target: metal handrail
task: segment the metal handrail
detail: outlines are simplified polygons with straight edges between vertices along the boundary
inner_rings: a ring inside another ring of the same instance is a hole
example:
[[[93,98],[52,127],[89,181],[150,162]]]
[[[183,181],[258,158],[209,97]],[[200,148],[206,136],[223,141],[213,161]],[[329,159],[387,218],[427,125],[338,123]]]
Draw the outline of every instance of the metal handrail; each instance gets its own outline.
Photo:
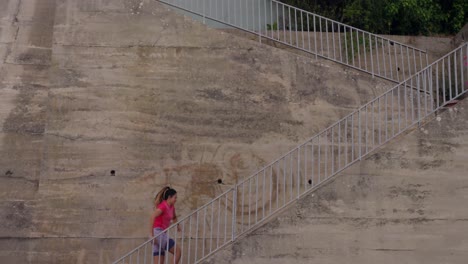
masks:
[[[423,121],[452,101],[468,92],[468,42],[464,44],[397,85],[387,92],[372,100],[269,164],[178,222],[183,227],[179,237],[174,224],[164,231],[175,239],[182,252],[182,263],[199,263],[211,255],[261,224],[292,203],[320,187],[340,172],[357,162],[370,153]],[[121,263],[153,263],[149,248],[157,238],[155,236],[113,263]],[[410,87],[418,87],[416,91]]]
[[[254,1],[234,0],[157,0],[163,3],[178,9],[194,14],[203,18],[218,22],[259,36],[259,40],[267,39],[319,57],[324,58],[396,83],[403,81],[428,65],[428,54],[422,50],[345,24],[274,0],[258,0]]]

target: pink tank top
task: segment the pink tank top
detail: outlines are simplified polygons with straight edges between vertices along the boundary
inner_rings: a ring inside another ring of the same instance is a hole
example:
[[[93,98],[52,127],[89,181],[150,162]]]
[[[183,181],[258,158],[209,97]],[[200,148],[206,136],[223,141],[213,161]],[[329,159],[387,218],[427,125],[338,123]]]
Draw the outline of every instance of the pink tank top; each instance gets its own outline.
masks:
[[[154,221],[153,228],[158,228],[165,229],[169,227],[171,223],[171,221],[174,217],[175,211],[175,207],[173,206],[168,206],[167,201],[163,201],[156,207],[162,211],[162,213],[160,216],[156,217]]]

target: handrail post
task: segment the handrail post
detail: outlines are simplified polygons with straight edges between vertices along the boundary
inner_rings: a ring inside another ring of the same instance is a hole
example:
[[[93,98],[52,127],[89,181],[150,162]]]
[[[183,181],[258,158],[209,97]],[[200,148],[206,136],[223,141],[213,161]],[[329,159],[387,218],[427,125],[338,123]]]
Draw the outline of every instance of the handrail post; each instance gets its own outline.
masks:
[[[261,0],[258,0],[258,27],[259,25],[258,32],[259,40],[260,44],[262,42],[261,35],[261,27],[262,29],[261,22],[261,4],[260,6]]]
[[[236,237],[236,226],[237,216],[236,218],[237,212],[237,200],[238,184],[236,184],[234,188],[233,196],[232,211],[232,241],[234,241]]]

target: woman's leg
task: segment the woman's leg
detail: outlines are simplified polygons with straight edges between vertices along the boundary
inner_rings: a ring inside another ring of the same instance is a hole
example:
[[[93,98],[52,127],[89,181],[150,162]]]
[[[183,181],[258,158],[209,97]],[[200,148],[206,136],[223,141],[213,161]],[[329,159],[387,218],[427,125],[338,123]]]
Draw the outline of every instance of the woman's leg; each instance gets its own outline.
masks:
[[[163,255],[161,256],[154,256],[154,264],[164,264],[165,262],[165,256]]]
[[[180,260],[181,256],[181,251],[178,245],[175,246],[170,249],[169,248],[169,252],[173,254],[174,256],[174,264],[178,264]],[[172,262],[171,264],[173,264]]]

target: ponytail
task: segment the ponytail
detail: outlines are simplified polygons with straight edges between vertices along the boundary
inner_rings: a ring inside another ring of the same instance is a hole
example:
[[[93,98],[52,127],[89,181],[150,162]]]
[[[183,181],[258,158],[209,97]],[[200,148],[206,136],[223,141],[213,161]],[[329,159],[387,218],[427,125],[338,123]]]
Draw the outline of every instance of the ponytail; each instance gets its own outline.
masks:
[[[176,191],[168,186],[166,186],[159,191],[155,197],[154,200],[155,207],[157,207],[162,201],[166,200],[170,197],[171,197],[177,193]]]

